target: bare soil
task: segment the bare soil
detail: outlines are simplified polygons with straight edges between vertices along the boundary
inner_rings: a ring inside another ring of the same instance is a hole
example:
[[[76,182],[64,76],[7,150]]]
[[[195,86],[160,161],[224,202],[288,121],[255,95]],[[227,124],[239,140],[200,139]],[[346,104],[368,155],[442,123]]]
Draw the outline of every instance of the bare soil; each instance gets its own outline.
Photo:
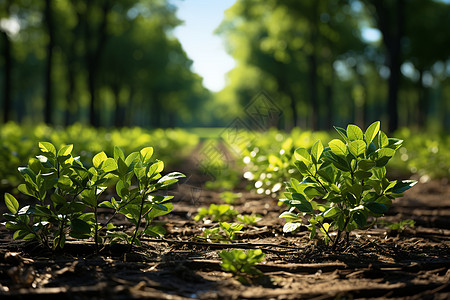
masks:
[[[242,196],[233,207],[243,214],[258,213],[264,218],[254,226],[247,226],[234,245],[202,242],[195,238],[202,233],[202,228],[212,225],[192,220],[198,208],[221,202],[218,192],[202,189],[203,179],[190,177],[175,190],[175,211],[159,220],[164,222],[168,233],[163,240],[147,239],[142,248],[129,252],[123,244],[105,248],[100,255],[96,255],[92,243],[69,241],[63,253],[48,253],[35,245],[12,240],[12,234],[2,226],[0,230],[0,299],[34,298],[59,299],[188,299],[360,299],[450,299],[450,186],[446,180],[420,183],[406,193],[405,197],[396,200],[385,219],[393,222],[405,219],[416,220],[416,226],[400,232],[391,232],[385,228],[373,228],[352,233],[350,246],[334,252],[317,241],[310,241],[306,231],[288,235],[282,233],[283,220],[278,218],[282,209],[273,198],[242,190]],[[266,255],[264,263],[257,266],[265,275],[251,285],[242,285],[232,274],[222,271],[218,251],[231,247],[247,249],[261,248]]]

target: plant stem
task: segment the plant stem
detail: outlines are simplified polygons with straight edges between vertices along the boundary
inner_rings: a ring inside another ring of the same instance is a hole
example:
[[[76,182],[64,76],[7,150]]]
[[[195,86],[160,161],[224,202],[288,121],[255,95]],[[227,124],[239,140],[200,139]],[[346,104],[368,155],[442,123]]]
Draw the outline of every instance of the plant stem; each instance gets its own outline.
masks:
[[[343,230],[338,230],[337,236],[332,246],[332,251],[334,251],[336,249],[337,245],[339,242],[342,231]],[[346,228],[350,220],[350,215],[346,220],[344,226],[344,230],[346,230]]]
[[[145,200],[144,196],[146,195],[142,196],[142,200],[141,202],[139,215],[138,222],[137,222],[135,231],[133,237],[130,242],[129,251],[131,251],[134,240],[138,237],[137,236],[140,225],[142,217],[142,213]]]
[[[60,228],[60,234],[59,232],[60,238],[58,244],[56,248],[60,247],[61,248],[62,248],[61,245],[62,238],[61,237],[63,233],[63,230],[68,216],[69,215],[65,214],[62,221]],[[83,188],[83,189],[73,196],[73,197],[70,202],[71,203],[75,200],[77,196],[81,194],[84,190],[86,188]]]
[[[98,200],[96,200],[96,204],[94,208],[94,215],[95,221],[94,226],[94,239],[96,252],[97,254],[99,253],[98,238],[98,219],[97,212],[98,204]]]
[[[320,222],[318,222],[321,227],[327,236],[330,240],[331,241],[333,242],[333,246],[335,242],[333,239],[332,239],[327,230],[326,231],[322,223]]]
[[[308,170],[308,172],[317,182],[317,184],[318,182],[320,186],[324,189],[325,193],[329,193],[328,192],[327,188],[323,185],[319,179]],[[317,170],[317,165],[316,168]]]

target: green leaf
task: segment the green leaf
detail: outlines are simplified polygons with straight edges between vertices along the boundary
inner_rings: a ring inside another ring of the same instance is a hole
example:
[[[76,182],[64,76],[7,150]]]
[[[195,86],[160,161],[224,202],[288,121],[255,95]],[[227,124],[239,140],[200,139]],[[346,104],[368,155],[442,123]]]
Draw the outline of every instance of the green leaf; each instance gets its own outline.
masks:
[[[124,162],[125,160],[125,156],[123,151],[117,146],[115,146],[114,149],[114,159],[117,163],[120,157]]]
[[[122,176],[126,175],[128,171],[128,167],[125,162],[124,159],[123,159],[119,157],[117,160],[119,174]]]
[[[388,138],[385,133],[380,130],[378,134],[377,145],[378,143],[378,148],[383,148],[388,146],[389,145],[389,141]]]
[[[30,168],[26,167],[19,167],[18,170],[25,179],[25,176],[28,175],[31,180],[35,183],[36,183],[36,175]]]
[[[388,207],[384,204],[376,202],[368,202],[364,204],[365,207],[373,213],[382,215],[383,214],[388,211]]]
[[[318,163],[321,156],[324,148],[320,140],[319,140],[312,146],[311,151],[311,155],[316,163]]]
[[[178,181],[179,178],[183,178],[186,176],[183,174],[178,172],[174,172],[169,174],[168,174],[158,180],[158,184],[161,184],[160,188],[169,186]]]
[[[339,211],[340,210],[336,207],[333,207],[329,209],[325,212],[324,211],[323,217],[328,218],[332,217],[338,213]]]
[[[130,185],[122,180],[119,180],[116,185],[116,191],[119,196],[119,197],[124,198],[129,194],[129,187]]]
[[[138,152],[134,152],[127,156],[127,158],[125,160],[126,165],[129,167],[134,167],[134,166],[139,158],[139,154]]]
[[[115,171],[118,167],[116,161],[112,158],[107,158],[107,159],[103,161],[102,168],[103,171],[107,173]]]
[[[93,164],[94,167],[98,169],[99,168],[100,168],[103,162],[108,158],[105,152],[102,151],[94,156],[92,160]]]
[[[378,133],[380,129],[380,121],[375,121],[377,122],[372,123],[367,129],[365,133],[365,140],[367,144],[370,144],[374,139]]]
[[[321,197],[325,195],[325,193],[321,187],[317,186],[317,187],[312,186],[308,186],[304,189],[303,193],[310,199],[315,198],[313,197],[319,196]]]
[[[366,159],[363,159],[358,162],[358,168],[363,171],[367,171],[375,167],[376,163],[374,161]]]
[[[146,217],[150,220],[151,220],[159,216],[162,216],[167,214],[173,211],[173,204],[169,202],[165,202],[167,203],[162,204],[165,208],[165,210],[157,209],[153,209],[148,213]]]
[[[333,126],[338,133],[342,136],[345,141],[348,141],[347,133],[345,129],[340,127],[334,126]]]
[[[146,176],[146,172],[147,168],[145,166],[143,167],[136,167],[134,168],[134,172],[138,180],[140,180],[144,177]]]
[[[14,240],[22,240],[20,239],[27,240],[34,239],[36,236],[32,233],[26,230],[16,230],[18,231],[14,232],[13,237]]]
[[[346,172],[350,171],[349,165],[346,159],[346,157],[339,156],[334,154],[332,151],[324,152],[327,154],[325,154],[328,160],[338,169]]]
[[[353,217],[353,218],[355,222],[358,226],[360,228],[364,227],[366,225],[367,221],[367,217],[362,210],[358,210],[354,212]]]
[[[301,200],[291,200],[290,203],[291,206],[295,207],[302,212],[308,213],[312,213],[313,212],[313,208],[311,204],[308,200],[304,199],[299,199]]]
[[[372,173],[367,171],[359,170],[355,172],[355,175],[358,180],[364,180],[370,178],[372,175]]]
[[[28,184],[21,184],[18,186],[18,190],[23,194],[33,197],[35,197],[35,190],[31,189]]]
[[[56,193],[53,193],[50,197],[51,201],[52,200],[54,207],[63,205],[67,203],[66,199],[64,199],[64,197]]]
[[[334,182],[335,174],[335,172],[331,165],[327,166],[329,167],[323,168],[322,167],[318,170],[318,174],[324,179],[328,182],[330,183]]]
[[[311,156],[308,152],[306,148],[297,148],[294,153],[294,156],[296,160],[301,161],[305,163],[305,165],[311,164]]]
[[[349,124],[347,127],[347,135],[349,140],[352,141],[359,140],[363,140],[364,135],[363,134],[362,130],[357,126],[352,124]]]
[[[64,146],[58,151],[58,157],[63,157],[70,156],[73,149],[73,144],[68,145]]]
[[[388,138],[388,141],[389,143],[387,147],[396,150],[402,146],[403,142],[403,140],[394,138]]]
[[[402,181],[398,181],[395,185],[389,192],[396,193],[398,193],[399,194],[404,192],[412,187],[416,184],[417,184],[417,181],[413,180],[404,180]]]
[[[283,227],[283,231],[284,233],[288,233],[293,232],[299,229],[302,225],[301,223],[295,222],[287,222]]]
[[[308,172],[309,169],[306,164],[302,161],[297,160],[297,161],[294,162],[294,164],[295,166],[302,175],[306,175],[310,172]]]
[[[390,148],[383,148],[376,151],[377,157],[377,159],[380,159],[384,157],[393,157],[395,154],[395,150],[394,150]]]
[[[99,206],[99,207],[106,208],[115,209],[113,205],[110,201],[104,201],[100,203]]]
[[[329,146],[333,154],[340,156],[346,156],[348,153],[347,147],[342,141],[338,139],[335,139],[329,142]]]
[[[297,219],[298,219],[298,218],[297,214],[293,213],[289,211],[285,211],[281,214],[280,214],[279,218]]]
[[[362,140],[356,140],[349,143],[348,149],[353,156],[356,157],[363,155],[366,149],[366,143]]]
[[[156,161],[156,162],[151,165],[150,164],[149,170],[147,174],[147,177],[150,178],[154,177],[157,174],[163,171],[164,167],[164,165],[163,161]]]
[[[140,153],[142,157],[143,162],[145,163],[149,162],[153,154],[153,147],[147,147],[140,150]]]
[[[15,214],[18,212],[19,208],[19,204],[16,198],[12,195],[8,193],[5,193],[4,198],[5,196],[5,203],[7,207],[11,213]]]
[[[76,218],[76,219],[71,220],[70,224],[71,230],[72,230],[78,233],[90,233],[91,231],[91,229],[90,225],[86,222],[80,219]]]
[[[163,237],[166,232],[166,231],[162,226],[158,225],[151,225],[143,232],[146,234],[155,237]]]
[[[375,152],[377,149],[376,145],[372,142],[368,145],[366,152],[366,157],[371,157],[374,152],[375,154]]]
[[[47,153],[51,154],[52,157],[56,157],[57,151],[56,153],[56,149],[54,145],[48,142],[39,142],[39,148],[42,153]]]

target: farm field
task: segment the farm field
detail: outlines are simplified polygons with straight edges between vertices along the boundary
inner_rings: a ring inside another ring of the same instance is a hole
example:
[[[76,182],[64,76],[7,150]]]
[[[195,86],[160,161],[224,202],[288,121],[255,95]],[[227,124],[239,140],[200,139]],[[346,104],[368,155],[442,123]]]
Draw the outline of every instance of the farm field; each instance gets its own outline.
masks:
[[[162,194],[172,195],[173,211],[169,214],[157,217],[157,223],[163,226],[167,233],[161,238],[142,236],[142,246],[130,248],[123,243],[105,244],[97,255],[93,239],[84,240],[68,238],[63,250],[49,251],[36,243],[13,239],[12,231],[0,226],[0,295],[2,299],[15,299],[19,297],[86,299],[127,299],[131,298],[174,299],[293,299],[303,298],[324,299],[388,298],[395,299],[448,299],[450,292],[450,188],[448,177],[442,176],[448,170],[448,161],[437,159],[435,163],[440,166],[439,170],[416,159],[392,158],[393,169],[387,172],[400,179],[414,178],[420,181],[402,197],[395,200],[383,219],[385,223],[372,226],[364,230],[352,230],[350,236],[350,245],[333,250],[320,239],[309,240],[309,230],[305,227],[294,233],[283,233],[284,219],[278,217],[287,207],[278,203],[284,188],[285,177],[299,175],[273,168],[277,165],[289,167],[293,150],[298,147],[311,148],[316,139],[320,137],[324,144],[336,136],[330,133],[293,132],[289,134],[277,132],[266,133],[267,140],[254,137],[238,147],[242,157],[229,154],[234,150],[224,150],[219,163],[205,148],[210,143],[209,139],[195,137],[179,131],[173,141],[196,140],[185,153],[176,159],[167,152],[181,153],[182,143],[170,142],[170,147],[161,149],[163,160],[169,160],[168,170],[179,171],[187,175]],[[232,249],[250,250],[261,249],[265,256],[256,266],[264,275],[248,278],[244,285],[239,277],[222,269],[220,251]],[[227,221],[243,225],[233,238],[204,234],[220,228],[220,221],[196,217],[200,209],[216,205],[230,205],[235,212]],[[400,153],[414,157],[446,152],[445,139],[428,141],[430,149],[417,155],[419,148],[412,148],[408,142]],[[17,196],[21,207],[31,203],[29,197],[19,194],[12,184],[4,182],[2,189]],[[115,225],[126,231],[133,229],[124,217],[115,219]],[[111,218],[111,209],[99,208],[100,224]],[[416,225],[390,229],[388,224],[398,224],[403,220],[413,220]],[[242,216],[257,215],[262,218],[250,224],[243,222]],[[166,144],[172,137],[168,130],[155,144]],[[214,150],[226,149],[229,145],[226,140],[215,144]],[[107,200],[116,195],[114,189],[107,189],[102,197]],[[5,213],[8,209],[2,200],[0,212]],[[21,177],[10,177],[12,182],[20,182]],[[9,135],[10,151],[14,139]],[[266,178],[276,178],[275,184]],[[148,145],[146,141],[135,148]],[[129,130],[122,136],[131,135]],[[277,143],[269,142],[276,137]],[[73,147],[77,149],[76,138]],[[415,142],[412,138],[405,141]]]

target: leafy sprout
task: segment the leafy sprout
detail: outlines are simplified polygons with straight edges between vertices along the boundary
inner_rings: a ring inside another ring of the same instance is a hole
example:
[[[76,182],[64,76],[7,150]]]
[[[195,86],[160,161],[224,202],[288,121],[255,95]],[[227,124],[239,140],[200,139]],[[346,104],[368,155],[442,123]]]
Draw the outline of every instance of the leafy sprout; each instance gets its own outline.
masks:
[[[36,239],[44,246],[53,249],[63,249],[67,236],[77,239],[86,239],[93,238],[97,249],[107,241],[114,242],[121,240],[127,242],[130,246],[139,245],[143,235],[161,236],[166,232],[161,226],[153,224],[153,219],[171,212],[174,206],[170,201],[172,197],[154,194],[159,190],[164,189],[175,183],[183,174],[176,172],[161,176],[165,163],[156,159],[152,159],[153,147],[146,147],[125,157],[121,149],[117,147],[114,150],[114,157],[108,157],[105,152],[100,152],[92,157],[92,167],[87,167],[76,157],[72,156],[73,145],[66,145],[57,150],[55,146],[48,142],[39,142],[40,155],[30,159],[27,167],[18,168],[25,182],[17,187],[21,193],[34,199],[36,202],[19,210],[19,202],[12,194],[5,193],[5,203],[10,212],[4,215],[6,228],[14,230],[13,239]],[[131,235],[117,230],[112,221],[117,214],[123,214],[135,227]],[[113,216],[105,222],[100,223],[98,210],[100,207],[112,209]],[[108,187],[114,187],[119,198],[102,201],[100,197]]]
[[[224,250],[219,253],[219,255],[222,259],[221,268],[226,271],[230,272],[237,276],[239,281],[244,284],[250,284],[256,279],[262,276],[264,274],[259,270],[257,269],[255,265],[263,261],[265,256],[261,249],[253,249],[246,252],[242,250],[234,249],[230,251]]]
[[[313,145],[310,150],[303,148],[296,149],[294,155],[296,159],[294,164],[303,177],[302,181],[293,178],[288,182],[284,197],[279,200],[290,208],[279,216],[287,221],[282,231],[287,232],[297,231],[301,226],[306,226],[310,231],[310,239],[316,237],[319,231],[326,244],[332,242],[333,251],[340,244],[342,232],[346,234],[349,243],[349,234],[352,230],[369,226],[368,220],[370,216],[376,218],[383,216],[392,204],[394,199],[402,196],[404,192],[416,184],[415,180],[389,180],[386,176],[386,165],[403,143],[402,140],[387,137],[385,133],[380,130],[380,121],[370,125],[364,133],[357,125],[349,124],[346,129],[335,127],[341,138],[330,141],[325,149],[320,140]],[[332,238],[332,231],[337,231],[336,237]]]

